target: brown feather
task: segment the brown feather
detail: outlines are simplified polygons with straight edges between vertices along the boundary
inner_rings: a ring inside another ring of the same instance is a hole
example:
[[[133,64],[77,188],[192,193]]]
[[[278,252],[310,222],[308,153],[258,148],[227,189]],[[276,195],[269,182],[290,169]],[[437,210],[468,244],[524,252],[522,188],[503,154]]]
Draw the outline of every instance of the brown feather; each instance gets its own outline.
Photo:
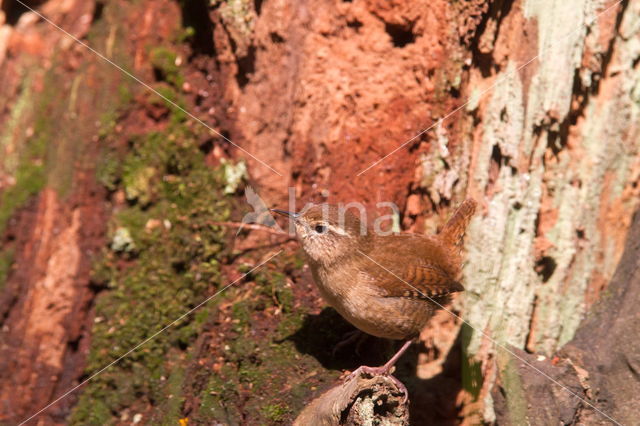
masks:
[[[477,203],[473,199],[469,198],[464,201],[445,225],[439,235],[445,242],[452,246],[461,247],[463,238],[467,227],[475,211]]]
[[[370,264],[365,269],[371,280],[377,283],[381,293],[385,297],[397,297],[417,299],[428,299],[444,296],[465,290],[457,279],[460,272],[458,267],[453,263],[448,251],[439,241],[422,235],[410,234],[398,234],[386,236],[378,236],[374,238],[367,254],[371,259],[366,259]]]

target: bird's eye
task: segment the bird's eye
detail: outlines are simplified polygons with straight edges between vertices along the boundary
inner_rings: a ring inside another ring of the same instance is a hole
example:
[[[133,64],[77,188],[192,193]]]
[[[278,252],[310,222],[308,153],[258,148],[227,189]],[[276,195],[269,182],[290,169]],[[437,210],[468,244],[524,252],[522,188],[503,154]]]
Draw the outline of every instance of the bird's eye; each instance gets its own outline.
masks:
[[[314,228],[314,231],[319,234],[323,234],[327,231],[327,227],[325,225],[321,224],[316,224]]]

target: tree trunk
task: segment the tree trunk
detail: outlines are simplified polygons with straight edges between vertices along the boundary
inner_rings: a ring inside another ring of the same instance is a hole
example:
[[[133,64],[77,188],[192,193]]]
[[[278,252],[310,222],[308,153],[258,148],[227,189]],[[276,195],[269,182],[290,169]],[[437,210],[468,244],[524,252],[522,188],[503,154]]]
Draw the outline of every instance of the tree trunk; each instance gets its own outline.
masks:
[[[622,255],[633,212],[638,208],[640,169],[640,1],[555,1],[427,2],[234,0],[216,1],[31,1],[25,3],[139,79],[131,78],[14,0],[0,0],[0,408],[0,421],[21,422],[87,378],[91,380],[38,415],[48,424],[177,421],[263,424],[292,421],[307,403],[333,385],[343,370],[383,361],[393,348],[377,339],[333,357],[330,351],[350,327],[322,303],[294,243],[288,242],[283,253],[100,374],[93,375],[184,313],[278,251],[282,237],[257,231],[224,232],[210,223],[240,220],[249,211],[242,190],[250,185],[268,205],[286,207],[293,187],[298,208],[308,202],[363,202],[372,216],[390,213],[386,201],[400,206],[393,222],[404,231],[434,233],[466,195],[481,204],[467,234],[463,293],[448,312],[441,312],[398,366],[398,376],[410,390],[412,423],[509,422],[516,397],[533,398],[507,377],[527,378],[504,347],[530,361],[568,347],[588,348],[592,338],[576,333],[589,309],[604,294]],[[551,376],[582,392],[577,375],[559,373]],[[553,412],[552,418],[576,422],[570,414]],[[622,387],[601,385],[615,394]]]
[[[538,358],[515,349],[522,358],[557,382],[553,382],[519,360],[510,360],[501,381],[507,392],[494,391],[498,408],[498,424],[548,424],[560,421],[564,424],[576,423],[581,424],[632,424],[637,421],[640,404],[637,396],[640,391],[640,379],[638,372],[640,350],[638,341],[635,337],[640,326],[640,316],[637,308],[640,298],[638,258],[640,260],[640,214],[636,214],[627,239],[626,247],[618,268],[608,288],[601,299],[596,303],[578,329],[574,338],[551,359]],[[568,391],[560,387],[558,383],[568,387]],[[584,399],[575,398],[570,392]]]

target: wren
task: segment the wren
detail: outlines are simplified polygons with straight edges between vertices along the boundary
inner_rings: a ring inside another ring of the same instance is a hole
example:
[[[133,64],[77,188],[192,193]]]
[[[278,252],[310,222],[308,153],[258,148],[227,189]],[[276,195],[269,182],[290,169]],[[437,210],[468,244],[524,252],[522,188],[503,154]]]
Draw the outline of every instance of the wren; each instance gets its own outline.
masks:
[[[287,216],[293,220],[297,237],[306,255],[315,282],[323,299],[353,325],[366,333],[379,337],[406,341],[400,350],[382,367],[360,367],[353,375],[363,372],[377,374],[389,374],[394,364],[438,309],[450,302],[452,293],[465,290],[460,282],[462,240],[467,226],[475,210],[476,202],[468,198],[460,206],[438,234],[433,236],[407,233],[396,233],[388,235],[378,235],[365,226],[358,217],[331,204],[312,205],[299,213],[271,209],[275,212]]]

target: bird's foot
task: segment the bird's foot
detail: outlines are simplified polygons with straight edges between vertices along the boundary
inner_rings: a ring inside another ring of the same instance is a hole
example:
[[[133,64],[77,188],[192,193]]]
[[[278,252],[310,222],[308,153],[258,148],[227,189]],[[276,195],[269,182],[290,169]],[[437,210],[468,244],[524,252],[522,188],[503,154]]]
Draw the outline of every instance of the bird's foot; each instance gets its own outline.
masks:
[[[401,381],[391,374],[394,369],[394,365],[386,366],[375,367],[365,366],[361,366],[354,371],[348,375],[344,381],[346,383],[364,374],[372,376],[380,375],[388,377],[393,381],[396,386],[404,395],[402,403],[405,404],[408,399],[408,392],[405,385]]]
[[[349,381],[363,374],[374,376],[378,375],[389,376],[391,372],[392,368],[388,368],[385,366],[376,367],[366,366],[361,366],[348,375],[345,381]]]

